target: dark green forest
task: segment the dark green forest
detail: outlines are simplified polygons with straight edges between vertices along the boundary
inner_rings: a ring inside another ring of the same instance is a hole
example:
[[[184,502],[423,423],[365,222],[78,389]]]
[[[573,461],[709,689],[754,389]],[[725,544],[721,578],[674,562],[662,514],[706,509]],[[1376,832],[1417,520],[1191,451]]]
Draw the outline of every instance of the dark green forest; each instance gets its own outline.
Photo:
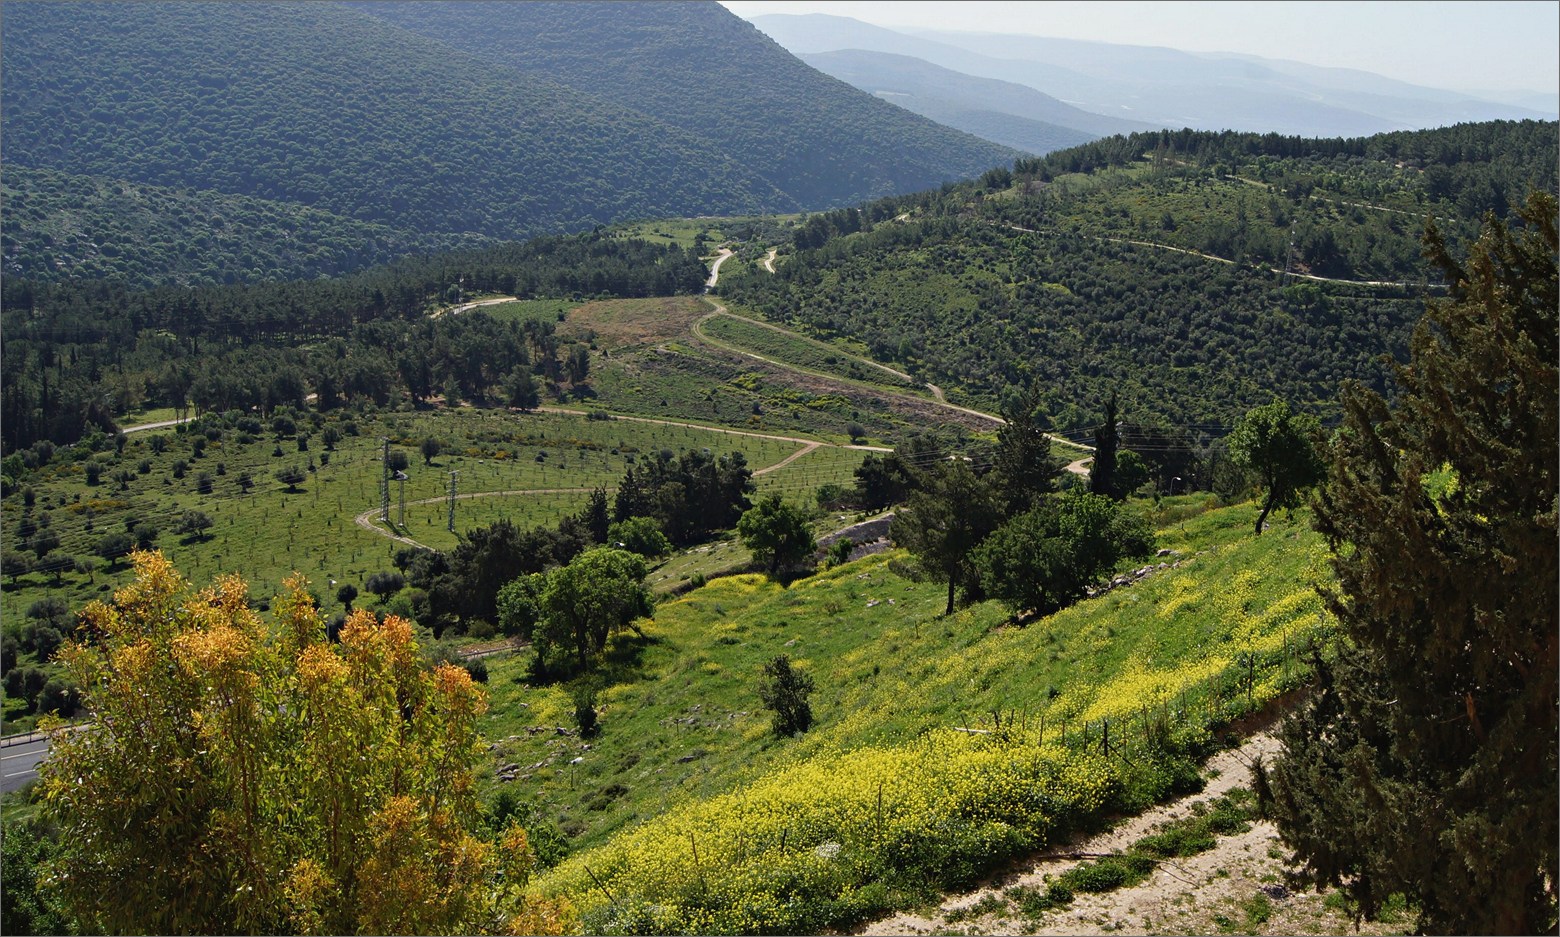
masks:
[[[97,176],[85,176],[7,165],[0,187],[0,204],[6,217],[0,229],[0,270],[5,276],[33,280],[114,280],[136,289],[165,285],[196,286],[243,282],[281,281],[341,275],[413,254],[437,253],[485,245],[493,240],[482,235],[438,233],[422,234],[286,202],[154,186]]]
[[[7,10],[3,38],[5,142],[9,164],[297,203],[364,220],[429,231],[474,232],[510,238],[585,226],[615,218],[790,207],[790,200],[685,132],[542,78],[517,75],[335,4],[26,4]]]
[[[339,274],[406,254],[579,230],[622,220],[823,208],[963,178],[1014,159],[1014,152],[927,121],[809,69],[715,3],[635,6],[496,4],[437,7],[439,30],[425,8],[368,11],[343,4],[37,4],[8,7],[0,43],[0,106],[5,112],[4,272],[34,278],[107,277],[137,285],[238,282]],[[587,52],[542,54],[563,39]],[[384,19],[393,12],[432,35]]]
[[[181,407],[188,398],[199,409],[269,411],[282,403],[301,405],[308,393],[318,393],[320,407],[355,398],[384,404],[398,388],[417,400],[451,390],[466,399],[508,393],[508,379],[516,368],[540,381],[558,381],[563,367],[550,323],[495,323],[480,313],[436,320],[425,317],[432,304],[457,301],[465,291],[504,293],[521,297],[670,295],[698,291],[707,273],[700,258],[678,247],[591,234],[546,238],[474,251],[415,258],[338,279],[221,287],[132,290],[108,281],[42,283],[6,278],[1,327],[6,337],[0,417],[6,454],[40,443],[69,443],[91,430],[114,431],[114,415],[145,404]]]
[[[545,78],[618,103],[707,140],[738,165],[749,167],[801,206],[815,210],[925,188],[977,175],[991,166],[1009,164],[1019,153],[917,116],[810,68],[743,20],[714,3],[666,2],[607,4],[548,2],[365,2],[352,5],[382,19],[531,76]]]
[[[1326,419],[1336,416],[1339,382],[1354,377],[1383,390],[1390,369],[1382,357],[1403,358],[1410,329],[1440,285],[1421,260],[1419,238],[1431,216],[1454,244],[1469,237],[1486,210],[1500,216],[1533,188],[1555,190],[1556,124],[1489,123],[1355,141],[1303,141],[1273,136],[1179,132],[1112,138],[984,174],[978,181],[810,218],[797,229],[793,255],[774,275],[752,270],[720,284],[724,296],[822,336],[849,337],[929,380],[988,401],[1003,401],[1031,383],[1059,429],[1084,430],[1112,393],[1120,393],[1125,419],[1220,435],[1241,412],[1279,396]]]

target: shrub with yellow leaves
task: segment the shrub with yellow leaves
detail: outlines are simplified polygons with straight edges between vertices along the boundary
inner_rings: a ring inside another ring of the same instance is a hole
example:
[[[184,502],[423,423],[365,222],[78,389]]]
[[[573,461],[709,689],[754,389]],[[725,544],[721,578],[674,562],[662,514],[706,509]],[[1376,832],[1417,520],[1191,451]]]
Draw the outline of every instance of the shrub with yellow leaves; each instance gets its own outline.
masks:
[[[194,593],[159,553],[135,553],[135,581],[82,611],[82,640],[66,643],[59,656],[82,691],[90,722],[78,731],[56,733],[52,754],[42,767],[44,799],[67,844],[50,878],[81,926],[89,931],[176,933],[567,933],[578,925],[567,899],[543,899],[526,892],[532,861],[523,831],[513,826],[492,842],[479,838],[473,768],[481,750],[477,719],[486,709],[486,696],[463,669],[444,664],[430,673],[421,663],[409,622],[357,610],[332,646],[302,576],[288,579],[271,629],[251,609],[243,579],[229,575]]]

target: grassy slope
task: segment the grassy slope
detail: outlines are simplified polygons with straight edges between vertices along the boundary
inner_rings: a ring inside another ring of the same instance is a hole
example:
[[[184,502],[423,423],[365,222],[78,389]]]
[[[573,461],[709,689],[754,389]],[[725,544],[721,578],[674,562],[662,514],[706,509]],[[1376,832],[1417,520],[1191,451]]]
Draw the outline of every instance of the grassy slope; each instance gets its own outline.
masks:
[[[550,524],[580,507],[591,486],[614,487],[630,460],[661,449],[708,448],[717,453],[742,450],[753,470],[775,465],[800,450],[799,443],[722,432],[720,425],[765,435],[801,433],[844,444],[843,426],[859,414],[877,440],[889,440],[901,430],[933,428],[935,414],[893,414],[875,420],[842,397],[792,388],[782,369],[771,369],[753,390],[737,367],[703,357],[687,339],[691,323],[709,308],[694,296],[577,304],[561,299],[487,305],[483,310],[500,318],[558,320],[562,337],[592,342],[595,397],[570,404],[711,426],[707,429],[551,413],[516,414],[471,408],[401,411],[357,418],[358,436],[346,432],[347,413],[298,420],[299,432],[313,435],[302,452],[296,433],[280,439],[267,430],[245,444],[232,429],[195,458],[189,433],[169,430],[130,434],[122,455],[107,449],[75,461],[61,459],[28,477],[37,521],[47,515],[66,555],[92,558],[96,541],[134,519],[161,527],[158,544],[193,582],[204,582],[224,570],[243,569],[258,599],[270,597],[294,569],[307,575],[327,612],[339,611],[334,589],[388,568],[399,544],[355,525],[354,518],[377,507],[381,436],[410,456],[403,533],[435,549],[452,548],[458,536],[447,529],[449,472],[458,471],[462,497],[457,504],[455,529],[465,531],[507,517],[522,526]],[[105,594],[128,574],[121,563],[87,574],[34,572],[2,585],[0,610],[16,628],[33,602],[58,595],[74,608]],[[759,490],[810,506],[819,485],[850,485],[864,452],[824,446],[756,479]],[[729,538],[672,558],[651,574],[657,589],[673,589],[698,576],[718,575],[746,567],[750,558],[740,544]],[[0,549],[21,552],[17,524],[26,513],[20,490],[7,497]],[[171,531],[185,510],[203,510],[215,523],[203,539],[182,538]],[[275,469],[313,459],[319,470],[290,492],[272,477]],[[668,367],[656,348],[681,341],[690,353],[672,358],[710,367]],[[427,435],[442,439],[445,451],[427,466],[416,450]],[[343,433],[326,466],[321,431],[329,425]],[[135,471],[144,459],[147,467],[122,490],[112,477],[123,468]],[[99,485],[86,484],[86,461],[104,464]],[[29,721],[13,700],[5,713],[18,729]],[[400,522],[401,487],[391,490],[391,519]],[[202,472],[212,476],[213,493],[200,495],[195,485]],[[690,239],[702,226],[661,224]],[[247,471],[255,482],[252,492],[241,493],[237,479]],[[171,410],[145,414],[143,422],[172,418]],[[712,377],[720,367],[737,381],[719,382]],[[174,478],[174,464],[188,463],[184,478]],[[157,436],[167,444],[164,452],[153,451]]]
[[[1162,530],[1161,544],[1181,552],[1182,565],[1024,628],[1003,627],[1004,611],[988,602],[940,619],[941,587],[903,579],[890,565],[898,554],[879,555],[783,588],[753,575],[722,579],[660,608],[649,640],[618,638],[601,704],[604,732],[588,746],[556,729],[571,726],[572,704],[564,686],[525,687],[522,656],[492,664],[490,729],[496,767],[515,765],[513,792],[566,830],[584,852],[551,875],[547,886],[569,890],[596,912],[604,913],[584,866],[624,872],[609,888],[639,890],[644,901],[678,902],[678,859],[669,858],[664,880],[623,870],[659,838],[678,840],[664,849],[688,851],[677,831],[695,827],[708,833],[704,866],[743,866],[738,855],[712,857],[723,837],[733,799],[758,804],[799,776],[827,768],[828,786],[811,790],[802,809],[829,814],[830,804],[861,798],[850,778],[872,776],[858,761],[872,756],[913,762],[917,744],[929,738],[946,747],[949,727],[992,727],[992,711],[1018,715],[1032,739],[1044,715],[1046,742],[1055,743],[1064,727],[1075,744],[1085,719],[1098,740],[1099,719],[1111,719],[1128,740],[1141,733],[1141,706],[1159,707],[1199,724],[1246,707],[1241,653],[1256,652],[1252,705],[1302,676],[1293,650],[1324,624],[1312,585],[1322,573],[1320,541],[1299,520],[1258,539],[1249,536],[1250,506],[1205,513]],[[756,694],[759,666],[784,652],[816,679],[815,729],[797,740],[775,740]],[[1142,798],[1154,785],[1118,768],[1121,798]],[[826,818],[796,850],[852,833],[830,828]],[[667,918],[660,926],[686,927],[689,921]],[[715,928],[747,926],[723,918]]]

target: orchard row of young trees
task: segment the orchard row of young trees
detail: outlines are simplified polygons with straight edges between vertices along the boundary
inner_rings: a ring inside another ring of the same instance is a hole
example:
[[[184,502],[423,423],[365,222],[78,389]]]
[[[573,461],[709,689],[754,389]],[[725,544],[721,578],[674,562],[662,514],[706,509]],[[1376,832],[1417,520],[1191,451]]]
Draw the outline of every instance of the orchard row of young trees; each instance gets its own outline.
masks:
[[[392,599],[387,605],[428,626],[436,636],[497,632],[532,641],[542,673],[558,662],[555,648],[575,651],[574,667],[586,671],[612,631],[630,625],[635,618],[648,616],[653,604],[644,585],[645,561],[734,527],[751,505],[752,474],[742,453],[715,456],[702,450],[660,451],[629,467],[613,498],[602,487],[593,491],[582,510],[551,527],[519,528],[507,519],[465,533],[453,551],[444,552],[415,547],[399,551],[394,559],[397,572],[379,581],[381,600]],[[590,606],[582,580],[612,583],[601,588],[615,595],[612,615],[581,612]],[[569,598],[544,601],[547,582],[568,591]]]

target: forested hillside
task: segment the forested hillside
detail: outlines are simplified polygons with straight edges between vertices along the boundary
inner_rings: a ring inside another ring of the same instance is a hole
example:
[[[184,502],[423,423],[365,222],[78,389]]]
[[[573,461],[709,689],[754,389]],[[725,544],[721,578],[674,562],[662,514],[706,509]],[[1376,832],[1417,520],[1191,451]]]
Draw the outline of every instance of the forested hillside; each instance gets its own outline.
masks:
[[[782,194],[675,128],[535,76],[506,72],[336,4],[138,4],[126,6],[39,4],[8,9],[5,21],[3,106],[7,163],[298,203],[397,226],[515,237],[632,214],[676,214],[790,205]]]
[[[436,303],[457,301],[465,289],[527,296],[641,296],[696,292],[706,271],[702,260],[682,248],[585,234],[402,261],[347,277],[291,283],[135,290],[104,282],[47,284],[8,278],[3,287],[3,326],[6,337],[0,417],[6,455],[36,444],[68,443],[95,429],[113,431],[115,415],[144,405],[264,411],[317,394],[322,408],[355,398],[384,404],[398,388],[418,400],[440,392],[467,398],[497,393],[515,365],[525,364],[554,380],[562,367],[550,323],[531,323],[529,328],[485,329],[481,315],[429,321],[424,316]]]
[[[875,204],[853,217],[818,215],[797,230],[796,254],[773,275],[753,270],[721,284],[726,296],[822,334],[850,336],[926,378],[988,400],[1002,399],[1027,382],[1037,382],[1047,410],[1062,428],[1083,428],[1112,392],[1120,392],[1132,420],[1208,429],[1216,435],[1240,413],[1279,395],[1326,416],[1334,413],[1338,384],[1351,377],[1381,388],[1388,371],[1379,356],[1404,354],[1409,330],[1437,285],[1420,260],[1419,238],[1431,216],[1454,243],[1470,237],[1485,210],[1503,215],[1533,187],[1555,191],[1556,124],[1499,122],[1354,140],[1312,141],[1250,134],[1171,132],[1111,138],[1029,161],[954,189]]]
[[[619,104],[705,139],[736,164],[749,168],[804,208],[824,208],[894,193],[912,191],[971,176],[1014,159],[1016,152],[913,115],[807,67],[751,25],[712,2],[638,2],[626,5],[579,2],[357,3],[353,5],[387,21],[503,64],[519,73],[545,78]]]
[[[415,253],[433,253],[478,246],[492,239],[476,234],[420,233],[287,202],[148,185],[100,176],[85,176],[7,165],[0,191],[5,220],[0,238],[0,270],[6,276],[33,280],[110,279],[138,289],[167,284],[199,286],[248,281],[304,279],[346,273]]]
[[[338,273],[408,253],[469,245],[475,238],[520,239],[628,219],[819,208],[938,185],[1011,161],[1015,152],[916,117],[813,71],[715,4],[422,7],[391,11],[433,35],[424,35],[345,4],[59,4],[8,7],[3,26],[5,185],[4,270],[38,278],[106,276],[132,283],[210,283]],[[500,61],[473,36],[486,37],[520,58]]]

